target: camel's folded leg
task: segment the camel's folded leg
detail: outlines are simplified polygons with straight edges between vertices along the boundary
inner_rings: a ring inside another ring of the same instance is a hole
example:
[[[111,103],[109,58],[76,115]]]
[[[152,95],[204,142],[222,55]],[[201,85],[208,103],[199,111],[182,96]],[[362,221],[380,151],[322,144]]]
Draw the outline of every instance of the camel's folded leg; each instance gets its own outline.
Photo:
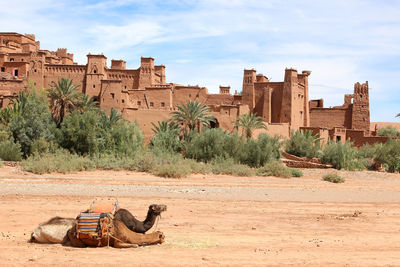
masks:
[[[118,241],[114,241],[114,248],[136,248],[139,246],[136,244],[131,244]]]
[[[130,230],[126,227],[124,223],[118,220],[114,220],[113,223],[114,224],[113,231],[113,235],[117,238],[123,242],[131,244],[143,245],[160,244],[164,241],[164,237],[163,233],[159,232],[155,232],[150,234],[146,234],[136,233]]]

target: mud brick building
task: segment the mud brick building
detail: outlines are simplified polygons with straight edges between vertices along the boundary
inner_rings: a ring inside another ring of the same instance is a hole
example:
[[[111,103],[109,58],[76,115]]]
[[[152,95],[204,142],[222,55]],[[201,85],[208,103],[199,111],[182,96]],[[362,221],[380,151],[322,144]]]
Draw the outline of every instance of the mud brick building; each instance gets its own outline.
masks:
[[[33,34],[0,33],[0,107],[4,107],[21,91],[27,88],[30,80],[37,88],[49,88],[52,82],[56,82],[61,78],[68,78],[78,85],[82,92],[94,98],[100,103],[100,107],[108,112],[112,108],[120,110],[126,119],[137,121],[148,139],[152,136],[151,123],[167,119],[176,106],[189,100],[197,100],[209,106],[217,121],[211,127],[220,127],[227,130],[233,130],[233,124],[239,115],[251,112],[261,116],[268,125],[268,134],[279,134],[287,138],[291,130],[310,129],[323,135],[325,130],[329,132],[330,139],[343,140],[357,135],[354,131],[360,131],[362,136],[370,135],[368,83],[355,85],[354,94],[345,96],[345,102],[341,107],[323,108],[323,100],[308,100],[308,78],[312,72],[303,70],[300,74],[294,69],[286,69],[283,82],[270,82],[268,78],[252,69],[244,69],[242,94],[231,94],[229,86],[220,86],[218,94],[209,94],[207,88],[196,85],[182,85],[174,83],[166,83],[165,65],[155,65],[154,58],[142,56],[139,69],[126,69],[126,61],[111,59],[111,67],[107,67],[107,58],[102,54],[87,54],[87,64],[79,65],[73,61],[73,55],[64,48],[60,48],[55,51],[43,50]]]

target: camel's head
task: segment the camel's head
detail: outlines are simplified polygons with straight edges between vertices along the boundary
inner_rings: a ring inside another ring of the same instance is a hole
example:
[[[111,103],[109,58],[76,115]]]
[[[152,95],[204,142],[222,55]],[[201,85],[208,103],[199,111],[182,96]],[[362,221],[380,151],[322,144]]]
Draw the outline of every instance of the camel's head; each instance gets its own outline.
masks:
[[[159,204],[161,205],[155,204],[153,204],[149,206],[149,212],[150,210],[153,214],[157,215],[159,215],[163,212],[167,210],[167,206],[165,205]]]

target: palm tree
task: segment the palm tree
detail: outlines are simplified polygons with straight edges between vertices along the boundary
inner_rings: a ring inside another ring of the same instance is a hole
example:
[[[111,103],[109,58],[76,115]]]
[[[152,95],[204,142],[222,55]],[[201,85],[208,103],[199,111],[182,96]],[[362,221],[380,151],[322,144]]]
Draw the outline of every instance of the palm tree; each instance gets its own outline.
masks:
[[[164,121],[159,122],[158,120],[157,125],[156,124],[152,122],[151,124],[153,125],[152,132],[153,130],[154,134],[160,134],[171,131],[179,133],[179,126],[172,122]]]
[[[177,106],[177,111],[172,112],[173,117],[169,120],[179,125],[183,125],[184,133],[187,134],[187,128],[191,132],[197,128],[200,132],[200,125],[203,125],[209,127],[211,122],[215,122],[215,117],[209,114],[210,108],[197,101],[189,101],[185,103],[187,104],[182,104]]]
[[[78,109],[82,112],[86,112],[96,110],[98,109],[98,104],[100,104],[96,101],[95,101],[94,97],[89,97],[88,95],[84,94],[82,94],[80,102],[78,104]]]
[[[56,83],[52,81],[51,87],[48,95],[50,99],[51,103],[50,105],[53,116],[57,121],[58,128],[60,126],[66,114],[70,112],[78,106],[81,94],[76,89],[80,85],[73,85],[71,79],[62,78]]]
[[[396,116],[396,117],[400,117],[400,113],[399,112]]]
[[[101,118],[101,122],[104,128],[110,128],[112,127],[119,121],[123,118],[121,114],[118,114],[118,110],[111,108],[110,115],[111,116],[106,116],[108,115],[104,112],[102,113]]]
[[[263,123],[263,119],[255,114],[243,114],[239,116],[238,116],[236,121],[234,125],[237,127],[241,127],[248,138],[252,137],[253,130],[258,129],[267,129],[266,125]]]

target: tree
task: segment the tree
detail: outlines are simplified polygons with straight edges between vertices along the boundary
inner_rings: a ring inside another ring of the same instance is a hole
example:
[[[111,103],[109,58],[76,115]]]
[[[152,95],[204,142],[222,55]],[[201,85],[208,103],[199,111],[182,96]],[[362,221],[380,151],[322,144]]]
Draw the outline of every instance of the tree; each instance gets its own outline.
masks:
[[[57,120],[57,125],[59,128],[65,116],[67,114],[74,110],[79,104],[82,97],[82,93],[81,93],[76,90],[80,85],[72,85],[72,79],[62,78],[56,83],[52,81],[51,87],[49,90],[48,95],[50,99],[50,105],[53,116]]]
[[[81,99],[77,105],[77,108],[82,112],[94,111],[99,109],[98,104],[100,104],[96,101],[95,101],[94,97],[89,97],[88,95],[82,94]]]
[[[47,97],[44,91],[38,90],[32,87],[29,91],[27,90],[22,92],[13,100],[12,111],[12,115],[9,124],[9,128],[12,133],[14,140],[21,145],[21,149],[25,157],[31,155],[31,145],[37,140],[43,138],[47,141],[50,141],[54,139],[55,125],[49,109]]]
[[[179,126],[172,122],[164,121],[158,121],[157,124],[152,123],[153,127],[152,129],[154,133],[154,135],[150,143],[153,149],[158,149],[165,152],[177,152],[181,151],[182,147],[182,142],[180,141],[179,134],[180,131]]]
[[[186,135],[189,129],[189,133],[193,131],[197,128],[198,132],[200,130],[199,126],[201,125],[209,127],[211,122],[215,122],[215,117],[209,114],[210,108],[197,101],[189,101],[184,104],[177,106],[177,111],[172,112],[173,117],[169,120],[179,125],[183,125],[184,134]]]
[[[263,119],[255,114],[243,114],[239,116],[238,116],[234,126],[242,128],[247,137],[250,138],[252,137],[252,134],[255,129],[267,129],[266,125],[263,123]]]
[[[108,115],[104,112],[102,112],[101,117],[101,122],[104,128],[111,128],[119,121],[123,119],[123,118],[121,114],[118,114],[118,110],[111,108],[110,112],[110,116],[106,116]]]
[[[400,117],[400,113],[399,112],[396,116],[396,117]]]

